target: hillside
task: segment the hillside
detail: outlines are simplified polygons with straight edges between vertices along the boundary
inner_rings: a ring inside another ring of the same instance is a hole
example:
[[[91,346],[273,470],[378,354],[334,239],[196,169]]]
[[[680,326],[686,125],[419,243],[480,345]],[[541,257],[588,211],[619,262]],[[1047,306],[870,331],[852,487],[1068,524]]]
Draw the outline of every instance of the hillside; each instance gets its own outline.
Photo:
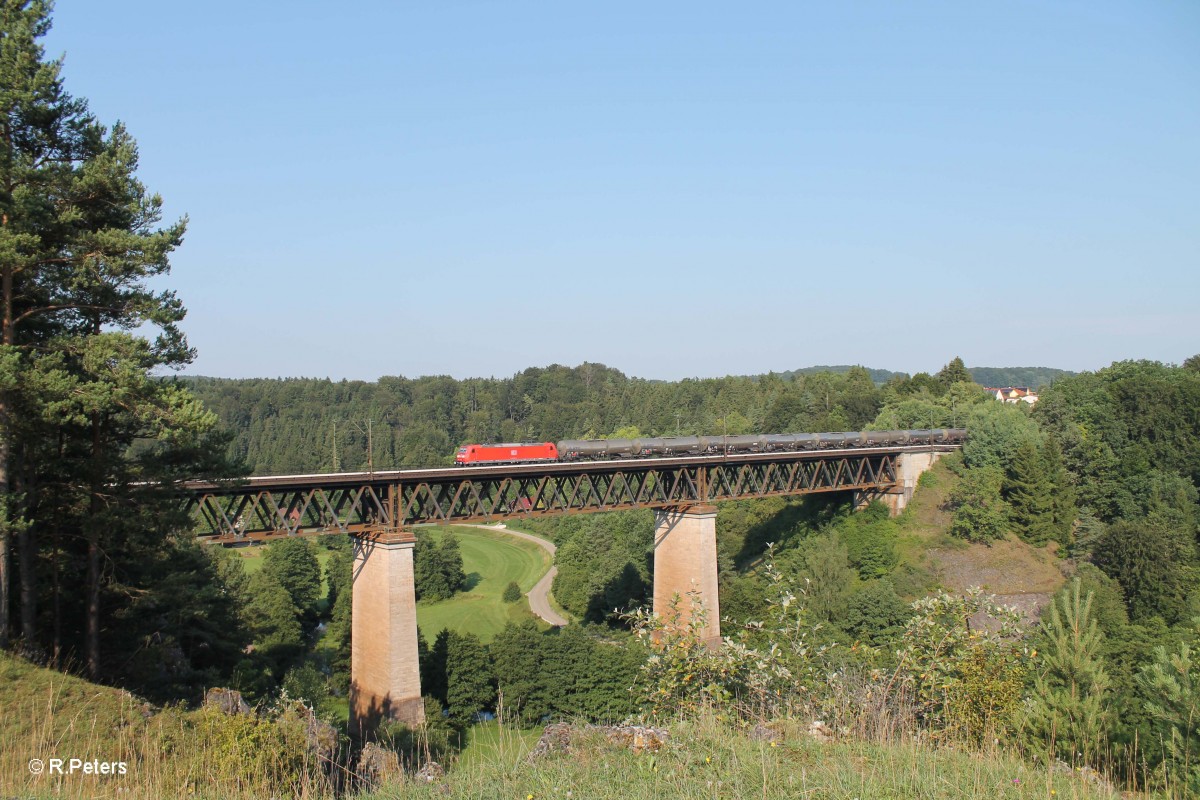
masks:
[[[334,730],[316,725],[307,711],[293,705],[278,706],[269,713],[231,717],[211,707],[190,712],[181,708],[158,708],[129,693],[35,665],[0,650],[0,797],[41,798],[161,798],[174,797],[253,798],[284,795],[332,796],[332,784],[316,767],[320,752],[335,753],[339,745]],[[62,774],[55,774],[52,759],[63,759]],[[80,762],[72,773],[71,758]]]
[[[990,544],[968,543],[948,535],[952,515],[946,507],[949,496],[959,479],[951,467],[961,458],[957,455],[944,458],[922,477],[917,491],[899,522],[900,535],[896,544],[901,558],[897,570],[912,593],[940,588],[955,591],[964,591],[977,587],[996,596],[997,602],[1018,607],[1027,623],[1034,621],[1040,609],[1066,580],[1056,554],[1057,548],[1053,543],[1044,547],[1035,547],[1010,534],[1002,540]]]
[[[406,782],[402,796],[418,798],[504,798],[623,800],[691,798],[794,798],[798,800],[837,800],[855,798],[920,798],[927,800],[1058,798],[1117,798],[1118,794],[1068,770],[1048,772],[995,752],[986,754],[930,749],[910,742],[889,745],[820,741],[809,735],[807,727],[791,720],[748,728],[706,717],[670,726],[665,746],[637,751],[629,745],[630,735],[595,729],[560,730],[543,738],[567,748],[534,755],[527,740],[501,736],[500,746],[487,762],[469,764],[432,783]],[[369,800],[397,797],[395,790],[368,795]]]
[[[975,381],[981,385],[992,387],[1019,386],[1037,389],[1051,384],[1062,378],[1078,374],[1070,371],[1045,367],[971,367],[967,369]]]
[[[531,757],[535,736],[503,727],[479,738],[478,751],[468,750],[449,764],[448,774],[429,783],[397,774],[374,790],[349,795],[369,800],[398,797],[478,798],[483,797],[583,798],[788,797],[801,798],[910,797],[952,800],[963,798],[1110,798],[1116,795],[1068,771],[1050,773],[998,753],[982,754],[928,749],[910,742],[890,745],[817,741],[801,723],[784,720],[753,731],[706,716],[671,726],[665,747],[636,753],[623,736],[609,737],[600,729],[576,728],[551,738],[571,748]],[[335,797],[315,758],[302,758],[303,746],[288,752],[287,722],[228,716],[209,710],[191,712],[157,709],[124,692],[35,666],[4,652],[0,657],[0,797],[153,798],[191,796],[219,799],[278,796]],[[28,761],[54,757],[126,763],[125,775],[32,775]],[[344,761],[333,770],[345,775]]]

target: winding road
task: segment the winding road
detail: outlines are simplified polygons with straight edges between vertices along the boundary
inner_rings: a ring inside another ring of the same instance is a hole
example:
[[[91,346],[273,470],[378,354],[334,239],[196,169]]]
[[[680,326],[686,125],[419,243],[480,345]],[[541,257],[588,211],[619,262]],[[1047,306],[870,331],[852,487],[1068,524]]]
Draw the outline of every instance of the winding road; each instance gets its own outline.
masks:
[[[465,527],[474,527],[492,531],[497,531],[532,542],[547,551],[551,556],[552,565],[545,575],[535,584],[527,594],[532,612],[553,626],[560,627],[567,625],[569,621],[556,612],[550,605],[548,598],[558,568],[553,563],[556,550],[556,545],[544,539],[527,533],[509,529],[503,523],[495,525],[469,525]]]

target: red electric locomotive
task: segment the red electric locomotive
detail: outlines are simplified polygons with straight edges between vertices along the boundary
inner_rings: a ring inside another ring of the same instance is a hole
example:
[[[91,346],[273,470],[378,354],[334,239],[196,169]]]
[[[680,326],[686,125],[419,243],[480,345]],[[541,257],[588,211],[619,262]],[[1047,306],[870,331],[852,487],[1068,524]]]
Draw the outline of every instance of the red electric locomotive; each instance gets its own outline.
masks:
[[[489,464],[528,463],[555,461],[559,458],[556,445],[551,442],[538,443],[472,444],[462,446],[456,451],[455,464],[464,466]]]

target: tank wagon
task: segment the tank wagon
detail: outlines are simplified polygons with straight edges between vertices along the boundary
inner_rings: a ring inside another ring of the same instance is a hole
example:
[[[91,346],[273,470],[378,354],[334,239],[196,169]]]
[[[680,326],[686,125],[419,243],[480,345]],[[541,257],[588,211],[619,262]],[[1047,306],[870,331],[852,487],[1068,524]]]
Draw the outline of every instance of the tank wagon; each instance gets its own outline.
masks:
[[[466,445],[458,449],[454,463],[461,465],[542,462],[554,460],[568,462],[592,460],[806,451],[830,449],[958,444],[966,439],[965,428],[940,429],[780,434],[761,434],[713,436],[652,437],[632,439],[569,440],[557,442],[489,445]]]

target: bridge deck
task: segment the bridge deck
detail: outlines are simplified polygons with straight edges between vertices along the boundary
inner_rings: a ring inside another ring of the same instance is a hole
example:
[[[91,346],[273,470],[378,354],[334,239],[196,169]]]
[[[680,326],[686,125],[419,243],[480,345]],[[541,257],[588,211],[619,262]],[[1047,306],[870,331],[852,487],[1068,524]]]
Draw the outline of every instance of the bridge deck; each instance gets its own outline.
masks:
[[[462,467],[445,467],[365,472],[323,473],[252,477],[225,481],[188,481],[181,484],[186,493],[220,494],[239,494],[248,490],[291,489],[353,485],[386,485],[395,483],[480,477],[484,478],[527,475],[614,472],[651,466],[674,467],[713,466],[732,464],[778,463],[850,456],[895,455],[911,452],[949,451],[959,449],[960,445],[920,445],[914,446],[835,449],[720,455],[644,458],[562,462],[517,463]]]
[[[200,532],[215,541],[230,542],[319,533],[390,533],[422,523],[492,522],[515,518],[624,509],[676,507],[735,499],[851,490],[885,492],[897,486],[896,459],[905,454],[956,449],[955,444],[763,453],[521,464],[307,475],[267,476],[224,482],[188,481],[182,492],[185,508],[193,517]]]

